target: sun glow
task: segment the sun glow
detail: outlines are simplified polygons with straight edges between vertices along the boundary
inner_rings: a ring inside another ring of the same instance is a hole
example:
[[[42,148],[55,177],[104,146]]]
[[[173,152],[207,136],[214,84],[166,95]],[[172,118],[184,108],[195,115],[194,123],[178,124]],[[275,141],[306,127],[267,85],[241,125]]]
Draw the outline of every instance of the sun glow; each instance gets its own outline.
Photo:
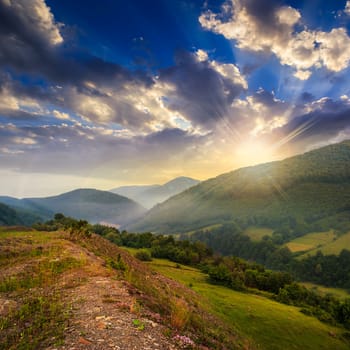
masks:
[[[253,165],[274,160],[274,155],[273,148],[269,145],[266,142],[254,139],[251,139],[244,141],[237,145],[235,149],[235,153],[236,161],[243,165]]]

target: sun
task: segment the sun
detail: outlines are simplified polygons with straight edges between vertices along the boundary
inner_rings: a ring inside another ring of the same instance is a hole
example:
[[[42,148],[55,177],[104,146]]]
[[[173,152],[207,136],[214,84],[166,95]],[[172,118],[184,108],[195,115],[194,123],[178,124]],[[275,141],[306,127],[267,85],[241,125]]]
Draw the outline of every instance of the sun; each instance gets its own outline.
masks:
[[[267,143],[267,142],[255,139],[249,139],[240,143],[235,147],[234,156],[236,157],[236,161],[245,166],[249,165],[255,165],[261,163],[268,162],[274,160],[275,156],[273,151],[273,147]]]

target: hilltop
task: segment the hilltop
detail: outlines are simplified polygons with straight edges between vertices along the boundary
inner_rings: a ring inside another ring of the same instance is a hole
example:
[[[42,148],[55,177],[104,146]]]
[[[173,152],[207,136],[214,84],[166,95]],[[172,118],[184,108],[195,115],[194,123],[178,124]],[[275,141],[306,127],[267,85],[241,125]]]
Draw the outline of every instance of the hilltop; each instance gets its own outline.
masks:
[[[198,344],[205,343],[212,349],[255,349],[250,341],[239,335],[238,331],[207,311],[199,297],[189,288],[152,270],[115,245],[95,234],[87,235],[78,230],[67,232],[40,232],[29,229],[18,231],[18,229],[2,228],[0,232],[0,245],[4,253],[0,255],[0,306],[1,349],[72,349],[114,349],[130,350],[135,349],[182,349],[181,343],[193,339]],[[198,345],[197,349],[208,349]]]
[[[310,232],[314,230],[334,228],[342,230],[341,226],[350,211],[350,140],[344,142],[328,146],[283,160],[239,169],[203,182],[185,191],[154,207],[142,218],[136,223],[129,225],[129,230],[162,232],[167,233],[185,232],[218,224],[237,222],[243,227],[254,225],[273,228],[295,229],[306,232]]]
[[[178,177],[162,185],[134,186],[124,186],[120,187],[110,190],[112,192],[129,198],[139,203],[144,207],[149,209],[155,205],[163,202],[169,198],[199,183],[201,181],[188,177],[181,176],[183,177]]]
[[[304,308],[302,313],[300,308],[275,302],[269,293],[247,290],[243,292],[233,290],[227,286],[211,284],[205,274],[196,268],[178,264],[162,259],[155,259],[149,263],[140,262],[123,249],[97,235],[73,226],[66,232],[42,232],[31,230],[4,228],[0,229],[0,244],[3,252],[0,256],[0,326],[2,333],[0,340],[0,349],[39,349],[60,350],[77,349],[170,350],[191,349],[195,350],[222,349],[295,349],[348,349],[348,332],[340,325],[335,326],[320,321],[310,314],[303,314],[311,308]],[[225,259],[226,263],[236,261],[242,268],[247,264],[242,261]]]

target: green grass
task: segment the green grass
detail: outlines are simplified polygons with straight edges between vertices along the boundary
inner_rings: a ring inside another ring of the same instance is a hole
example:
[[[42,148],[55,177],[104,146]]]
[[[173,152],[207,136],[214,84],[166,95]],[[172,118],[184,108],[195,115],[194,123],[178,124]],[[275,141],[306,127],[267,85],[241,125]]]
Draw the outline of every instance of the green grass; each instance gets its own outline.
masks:
[[[307,234],[301,237],[295,239],[287,243],[286,245],[292,252],[309,251],[316,248],[319,249],[323,246],[328,244],[332,242],[336,236],[333,230],[323,232],[315,232]]]
[[[329,255],[333,254],[337,255],[344,249],[346,249],[350,250],[350,232],[340,236],[335,240],[333,240],[323,245],[322,246],[309,251],[301,256],[300,258],[306,257],[308,255],[315,255],[318,250],[322,252],[325,255]]]
[[[272,236],[273,231],[274,230],[269,228],[253,227],[248,227],[243,233],[248,236],[249,236],[251,240],[256,241],[260,241],[265,236]]]
[[[66,326],[69,314],[66,310],[66,306],[61,302],[61,298],[53,293],[48,294],[43,294],[28,298],[22,304],[19,309],[0,319],[0,331],[3,335],[0,341],[0,349],[17,350],[31,350],[42,349],[51,344],[60,345],[64,337],[64,330]]]
[[[10,299],[18,304],[14,309],[0,318],[0,349],[15,350],[33,350],[46,348],[50,345],[57,345],[61,343],[64,337],[64,330],[67,324],[69,316],[69,307],[63,300],[63,296],[57,284],[64,273],[75,268],[81,268],[85,261],[79,257],[70,256],[65,241],[56,234],[44,232],[30,231],[17,232],[0,229],[0,298]],[[1,272],[14,268],[14,273],[2,274]]]
[[[175,263],[155,258],[149,265],[157,271],[188,286],[201,295],[209,310],[214,313],[234,328],[238,330],[249,339],[255,343],[258,349],[274,350],[287,349],[300,349],[304,350],[325,349],[349,349],[349,345],[338,338],[344,330],[330,326],[321,322],[315,318],[300,313],[299,308],[278,303],[263,296],[238,292],[234,291],[222,286],[214,285],[208,283],[204,274],[195,269],[184,266],[177,268]],[[336,339],[329,334],[336,334]]]
[[[9,230],[5,227],[0,227],[0,239],[13,239],[17,238],[22,239],[28,241],[32,241],[36,243],[46,243],[50,241],[54,238],[58,237],[58,233],[56,232],[34,231],[29,230],[27,231],[15,231]]]
[[[327,287],[309,282],[302,282],[301,284],[305,286],[305,287],[314,291],[322,295],[332,295],[336,297],[336,298],[343,299],[350,298],[350,295],[348,291],[344,289]]]

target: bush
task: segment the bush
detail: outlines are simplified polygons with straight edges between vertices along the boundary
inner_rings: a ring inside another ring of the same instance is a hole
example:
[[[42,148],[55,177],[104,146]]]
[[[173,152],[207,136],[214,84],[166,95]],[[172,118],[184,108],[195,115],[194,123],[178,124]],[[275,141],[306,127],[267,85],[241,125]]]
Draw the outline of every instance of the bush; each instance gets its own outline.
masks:
[[[152,261],[152,258],[149,252],[145,250],[140,250],[136,252],[135,255],[136,258],[141,261]]]

